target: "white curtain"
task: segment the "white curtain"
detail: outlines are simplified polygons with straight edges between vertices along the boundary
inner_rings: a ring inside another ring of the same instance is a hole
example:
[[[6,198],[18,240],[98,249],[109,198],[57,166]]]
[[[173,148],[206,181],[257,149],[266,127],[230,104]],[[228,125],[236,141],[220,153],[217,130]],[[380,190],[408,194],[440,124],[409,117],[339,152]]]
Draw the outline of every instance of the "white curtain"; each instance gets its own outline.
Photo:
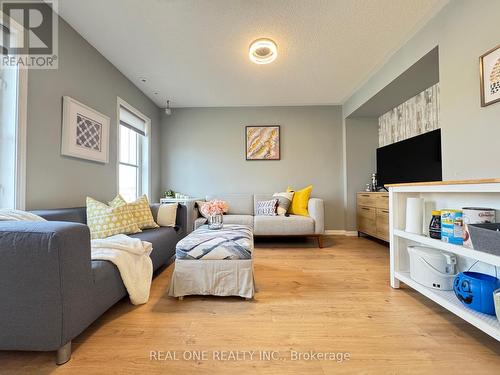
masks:
[[[15,208],[16,204],[16,176],[17,154],[17,118],[18,80],[18,70],[14,68],[5,68],[1,67],[0,70],[0,208]]]

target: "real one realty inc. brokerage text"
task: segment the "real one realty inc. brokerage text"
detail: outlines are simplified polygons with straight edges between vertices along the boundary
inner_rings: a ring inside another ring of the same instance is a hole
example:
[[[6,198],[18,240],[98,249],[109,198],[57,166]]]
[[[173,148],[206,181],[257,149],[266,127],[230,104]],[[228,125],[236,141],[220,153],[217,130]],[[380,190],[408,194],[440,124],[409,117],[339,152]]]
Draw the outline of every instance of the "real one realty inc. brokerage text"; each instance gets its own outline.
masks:
[[[149,353],[149,360],[154,361],[207,361],[211,360],[216,361],[333,361],[339,363],[351,360],[351,354],[348,352],[327,352],[308,350],[310,351],[299,351],[291,350],[283,352],[270,350],[216,350],[212,351],[200,350],[187,350],[183,351],[169,350],[151,350]]]

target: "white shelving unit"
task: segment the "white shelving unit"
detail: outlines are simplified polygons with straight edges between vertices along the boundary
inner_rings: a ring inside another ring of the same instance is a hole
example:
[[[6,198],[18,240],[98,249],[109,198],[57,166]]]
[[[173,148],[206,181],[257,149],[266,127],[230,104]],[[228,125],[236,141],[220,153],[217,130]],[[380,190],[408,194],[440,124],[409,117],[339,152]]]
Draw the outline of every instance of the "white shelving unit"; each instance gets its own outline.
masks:
[[[452,244],[451,244],[422,235],[418,235],[413,233],[409,233],[402,230],[394,229],[394,235],[398,237],[406,239],[410,241],[449,252],[461,256],[476,260],[485,263],[500,267],[500,256],[495,255]]]
[[[480,313],[466,307],[457,299],[453,291],[441,291],[425,287],[411,279],[409,272],[396,272],[396,277],[402,282],[414,289],[468,322],[500,341],[500,323],[495,316]]]
[[[453,291],[441,291],[426,287],[412,280],[409,271],[409,256],[407,252],[407,245],[420,244],[449,252],[457,255],[459,271],[464,271],[474,265],[474,271],[486,273],[493,275],[500,274],[500,256],[447,243],[422,235],[405,232],[406,199],[410,197],[423,197],[426,203],[425,216],[425,223],[430,222],[431,210],[451,208],[460,209],[464,207],[490,207],[497,210],[497,218],[500,218],[500,179],[485,180],[406,184],[389,186],[390,225],[390,260],[391,286],[398,289],[401,282],[409,286],[491,336],[500,342],[500,323],[495,316],[479,313],[463,305],[456,297]]]

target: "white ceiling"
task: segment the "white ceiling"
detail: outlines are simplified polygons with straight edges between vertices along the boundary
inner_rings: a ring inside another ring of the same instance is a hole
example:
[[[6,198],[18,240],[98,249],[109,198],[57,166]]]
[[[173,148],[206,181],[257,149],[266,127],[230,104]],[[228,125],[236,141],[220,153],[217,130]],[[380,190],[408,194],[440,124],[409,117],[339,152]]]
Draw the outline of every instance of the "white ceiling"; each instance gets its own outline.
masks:
[[[445,4],[447,0],[104,0],[62,0],[59,4],[59,14],[150,98],[163,107],[167,98],[171,100],[174,107],[223,106],[260,106],[338,104],[343,102],[396,50],[420,27]],[[278,45],[278,58],[273,64],[257,65],[250,62],[247,55],[250,42],[260,37],[272,38]],[[146,83],[141,82],[140,77],[148,78]]]

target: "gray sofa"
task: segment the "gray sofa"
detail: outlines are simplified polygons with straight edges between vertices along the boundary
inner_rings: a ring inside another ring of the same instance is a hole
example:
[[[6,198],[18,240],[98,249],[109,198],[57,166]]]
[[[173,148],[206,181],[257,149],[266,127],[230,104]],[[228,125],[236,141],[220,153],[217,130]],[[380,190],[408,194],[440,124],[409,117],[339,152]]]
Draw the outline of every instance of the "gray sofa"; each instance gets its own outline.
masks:
[[[90,255],[90,233],[86,223],[86,208],[32,211],[48,220],[47,222],[0,222],[0,324],[0,350],[57,351],[57,363],[61,364],[69,360],[71,352],[71,341],[107,310],[127,294],[118,270],[115,265],[107,261],[92,261]],[[163,227],[147,230],[130,236],[153,243],[153,250],[151,255],[154,271],[158,270],[161,266],[170,264],[175,259],[175,244],[186,234],[186,207],[179,204],[176,227]],[[159,205],[152,205],[153,214],[156,219]]]
[[[231,224],[243,224],[251,226],[254,232],[254,236],[300,236],[313,237],[317,238],[319,247],[322,247],[322,237],[324,234],[324,203],[322,199],[316,198],[311,198],[308,203],[309,217],[296,215],[282,216],[255,216],[256,206],[258,201],[263,201],[272,199],[272,194],[220,194],[206,196],[207,201],[218,199],[226,201],[229,207],[229,211],[224,217],[224,223]],[[200,216],[197,208],[195,206],[195,212],[194,229],[206,223],[207,219]]]

